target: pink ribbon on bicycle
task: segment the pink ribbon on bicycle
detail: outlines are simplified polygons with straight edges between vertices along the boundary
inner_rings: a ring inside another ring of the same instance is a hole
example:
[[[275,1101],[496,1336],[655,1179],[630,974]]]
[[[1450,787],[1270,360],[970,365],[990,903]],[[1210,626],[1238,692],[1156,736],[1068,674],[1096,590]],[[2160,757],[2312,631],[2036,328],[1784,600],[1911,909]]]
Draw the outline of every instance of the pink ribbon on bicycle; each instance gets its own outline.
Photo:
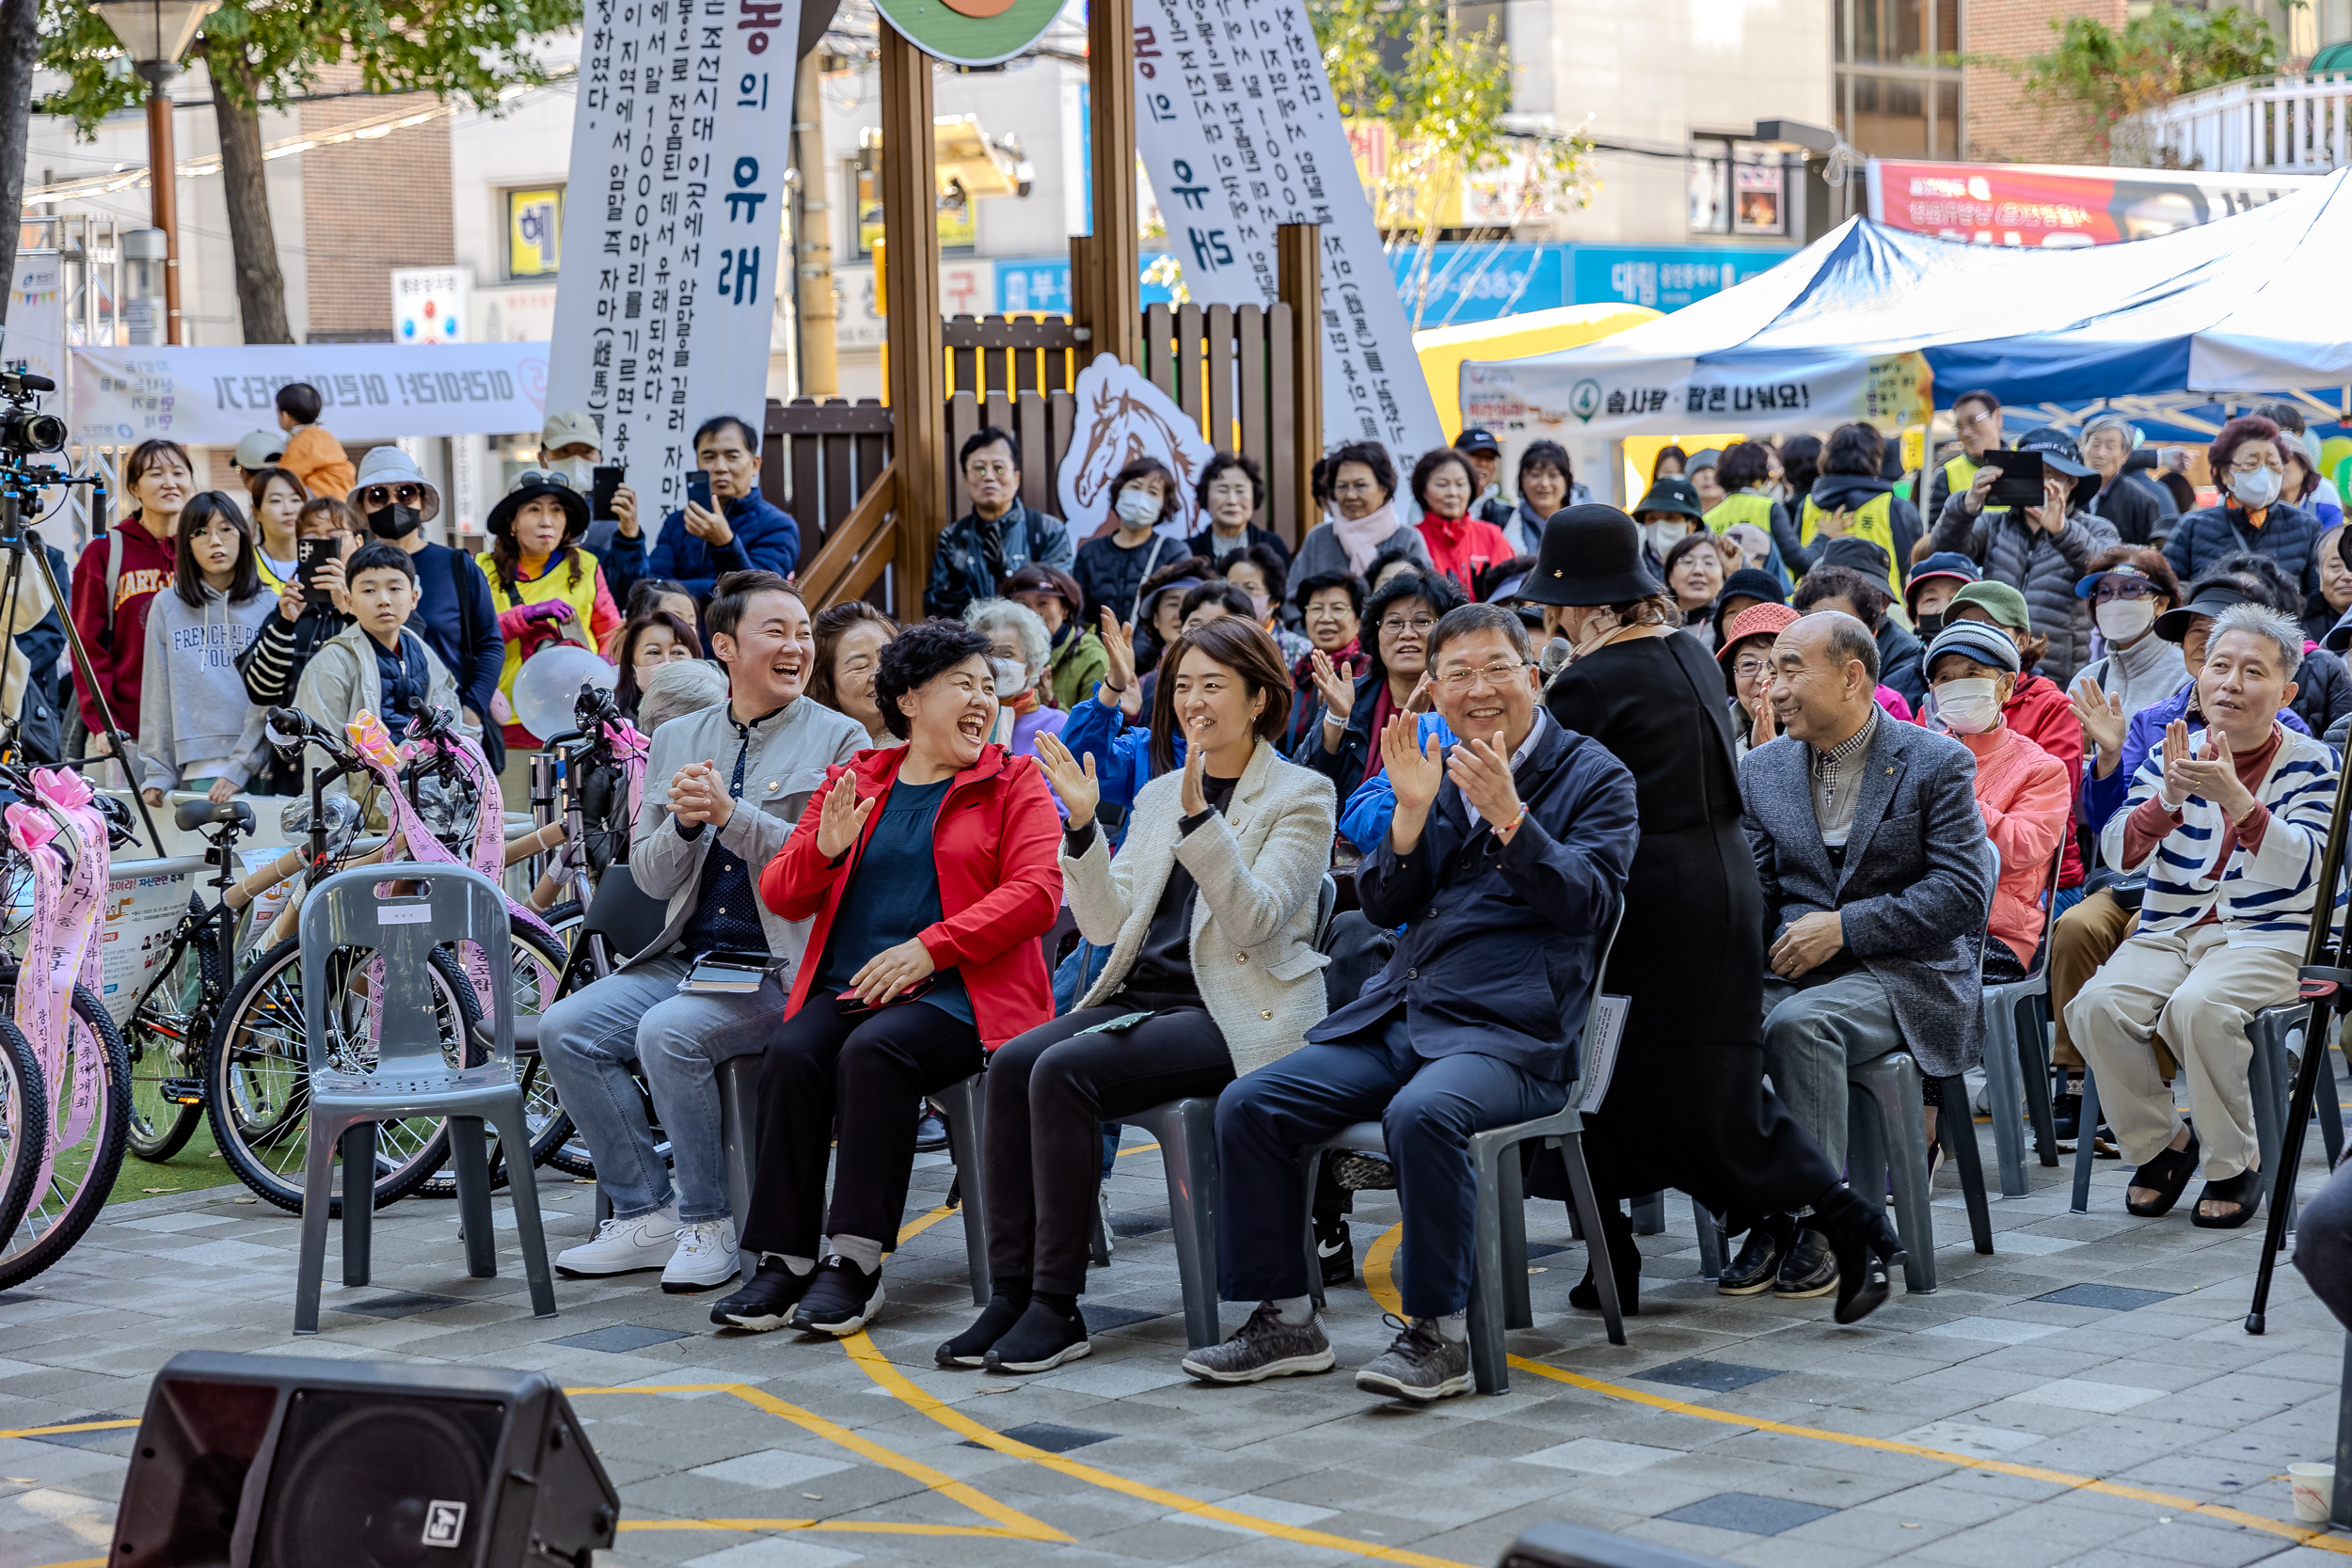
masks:
[[[26,860],[34,886],[34,907],[15,993],[15,1021],[34,1048],[45,1076],[53,1122],[34,1191],[45,1199],[59,1155],[78,1148],[94,1126],[106,1066],[95,1037],[74,1050],[72,1000],[77,982],[96,988],[100,975],[98,931],[110,872],[106,822],[79,776],[45,769],[35,772],[36,804],[10,804],[5,814],[8,834]]]
[[[624,775],[631,833],[640,813],[650,748],[650,739],[625,720],[607,727],[606,734]]]

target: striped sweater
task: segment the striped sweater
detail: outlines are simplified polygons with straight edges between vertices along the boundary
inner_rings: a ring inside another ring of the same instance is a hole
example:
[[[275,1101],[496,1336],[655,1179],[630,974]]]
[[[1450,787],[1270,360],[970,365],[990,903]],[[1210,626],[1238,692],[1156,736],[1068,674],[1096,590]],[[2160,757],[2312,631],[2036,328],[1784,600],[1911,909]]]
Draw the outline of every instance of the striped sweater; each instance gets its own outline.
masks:
[[[2279,745],[2254,795],[2269,816],[2252,847],[2239,842],[2217,805],[2192,796],[2179,812],[2179,822],[2144,860],[2148,881],[2139,916],[2142,931],[2183,931],[2212,916],[2227,927],[2233,942],[2299,951],[2308,934],[2321,855],[2340,771],[2334,752],[2321,741],[2278,726]],[[2102,852],[2111,865],[2124,866],[2124,839],[2129,821],[2142,804],[2157,796],[2162,781],[2162,752],[2152,749],[2132,781],[2128,808],[2110,818],[2102,835]],[[2191,748],[2202,750],[2206,731],[2191,731]]]

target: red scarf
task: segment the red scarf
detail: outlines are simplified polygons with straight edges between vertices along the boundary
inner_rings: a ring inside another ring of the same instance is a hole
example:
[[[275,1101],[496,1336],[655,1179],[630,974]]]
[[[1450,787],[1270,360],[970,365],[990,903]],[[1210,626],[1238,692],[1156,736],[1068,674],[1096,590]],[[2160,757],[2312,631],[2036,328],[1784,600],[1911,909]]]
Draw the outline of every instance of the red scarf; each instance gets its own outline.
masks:
[[[1333,667],[1354,678],[1361,675],[1365,663],[1359,638],[1350,641],[1343,648],[1329,656]],[[1293,670],[1295,687],[1301,691],[1311,689],[1313,683],[1313,654],[1312,650],[1295,661]]]
[[[1372,718],[1366,769],[1363,777],[1367,780],[1376,777],[1384,770],[1384,758],[1381,747],[1381,738],[1390,721],[1398,711],[1393,701],[1390,683],[1384,677],[1380,683]]]

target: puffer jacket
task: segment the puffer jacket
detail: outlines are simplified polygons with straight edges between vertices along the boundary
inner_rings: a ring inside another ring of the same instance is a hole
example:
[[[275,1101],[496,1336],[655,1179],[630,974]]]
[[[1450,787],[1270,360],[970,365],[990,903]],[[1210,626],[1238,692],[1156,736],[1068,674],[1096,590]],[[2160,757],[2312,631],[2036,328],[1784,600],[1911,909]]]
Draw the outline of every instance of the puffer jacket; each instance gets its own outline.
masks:
[[[2249,525],[2245,510],[2227,500],[2222,504],[2183,514],[2162,549],[2184,584],[2213,570],[2222,559],[2244,550],[2272,557],[2306,595],[2319,591],[2320,582],[2314,548],[2325,529],[2316,512],[2281,501],[2268,508],[2259,528]]]
[[[2352,676],[2342,658],[2323,648],[2308,649],[2296,673],[2296,694],[2289,707],[2302,717],[2313,735],[2323,735],[2352,711]]]
[[[2049,639],[2049,648],[2039,668],[2063,689],[2090,657],[2092,624],[2089,601],[2075,597],[2074,588],[2094,554],[2120,542],[2112,521],[2077,509],[2056,536],[2040,530],[2015,512],[1970,513],[1965,491],[1947,499],[1931,535],[1931,550],[1963,552],[1980,564],[1986,578],[2018,587],[2027,601],[2034,630]]]

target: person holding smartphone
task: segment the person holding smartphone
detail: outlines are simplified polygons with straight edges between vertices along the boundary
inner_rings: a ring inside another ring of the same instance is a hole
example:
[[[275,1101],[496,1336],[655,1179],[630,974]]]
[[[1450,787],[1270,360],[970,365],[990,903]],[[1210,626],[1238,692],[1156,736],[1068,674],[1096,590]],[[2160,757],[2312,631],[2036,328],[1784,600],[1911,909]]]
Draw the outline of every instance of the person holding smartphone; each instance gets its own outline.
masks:
[[[759,483],[760,436],[752,422],[729,413],[706,420],[692,436],[695,469],[687,476],[686,505],[664,517],[656,539],[647,542],[640,527],[632,496],[628,516],[618,517],[608,553],[599,552],[613,598],[625,602],[636,579],[648,576],[677,580],[700,601],[711,597],[720,577],[739,570],[765,570],[789,578],[802,554],[798,522],[764,498]]]
[[[278,587],[275,607],[253,640],[235,658],[246,696],[260,708],[283,705],[292,699],[305,666],[320,649],[353,625],[345,589],[344,562],[360,544],[358,520],[346,502],[321,496],[305,502],[294,518],[297,571]],[[269,752],[263,791],[273,795],[299,795],[307,788],[300,761],[289,762]]]
[[[771,916],[809,923],[807,959],[798,967],[781,1030],[770,1032],[760,1076],[755,1167],[742,1245],[761,1254],[753,1282],[713,1307],[719,1325],[848,1335],[866,1325],[882,1304],[882,1256],[895,1248],[918,1137],[912,1101],[982,1071],[989,1052],[1053,1019],[1054,1004],[1040,940],[1058,918],[1063,879],[1055,856],[1061,822],[1037,758],[1013,756],[989,739],[998,709],[990,638],[958,622],[929,621],[908,629],[882,650],[875,700],[899,748],[869,751],[834,770],[759,879],[759,898]],[[835,1167],[829,1212],[824,1187],[829,1154]]]

